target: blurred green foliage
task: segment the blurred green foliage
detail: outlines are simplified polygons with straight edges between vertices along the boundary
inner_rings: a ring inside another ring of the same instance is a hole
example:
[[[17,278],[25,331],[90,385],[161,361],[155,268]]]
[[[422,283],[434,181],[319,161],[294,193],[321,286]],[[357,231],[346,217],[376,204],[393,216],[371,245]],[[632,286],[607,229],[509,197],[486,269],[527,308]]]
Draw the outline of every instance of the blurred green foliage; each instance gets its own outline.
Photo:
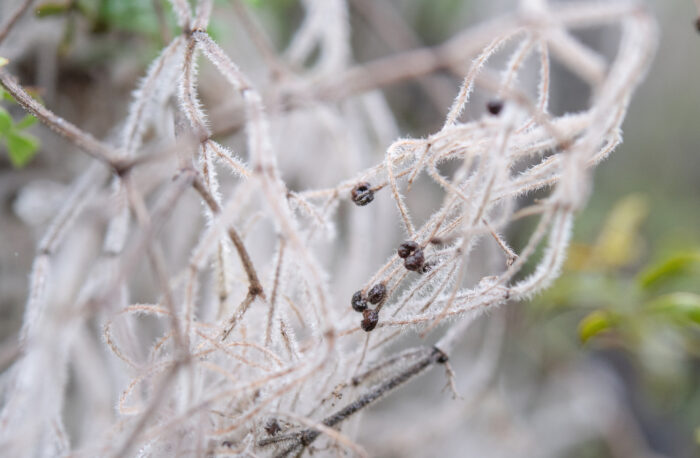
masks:
[[[553,354],[569,359],[574,351],[619,350],[629,358],[638,373],[642,389],[659,411],[675,411],[674,416],[693,428],[700,424],[700,389],[695,382],[700,348],[700,245],[687,245],[681,249],[674,242],[670,251],[662,242],[644,237],[644,227],[650,216],[649,196],[635,194],[624,197],[613,206],[591,242],[573,241],[562,275],[551,288],[533,300],[530,320],[550,358]],[[694,434],[700,439],[700,428]]]
[[[0,105],[0,142],[5,147],[10,161],[13,166],[17,168],[24,167],[35,155],[40,145],[39,140],[25,130],[37,122],[35,117],[27,114],[18,121],[15,121],[7,109]],[[7,92],[0,88],[0,100],[7,102],[14,102],[14,99]]]
[[[175,20],[168,2],[160,2],[162,14],[159,15],[154,2],[143,0],[56,0],[40,2],[35,8],[35,15],[40,18],[48,18],[60,16],[66,19],[63,37],[58,51],[65,55],[72,47],[78,20],[87,23],[90,31],[94,35],[102,35],[110,33],[127,33],[131,36],[140,38],[154,47],[159,47],[165,44],[163,34],[168,33],[172,35],[177,31]]]
[[[668,255],[645,253],[646,243],[641,234],[641,228],[649,213],[647,198],[637,194],[624,197],[611,210],[596,239],[591,243],[573,242],[564,273],[551,289],[545,292],[537,302],[552,308],[577,308],[588,312],[579,322],[579,337],[583,343],[593,338],[608,339],[615,338],[617,343],[633,348],[651,332],[662,327],[669,327],[697,341],[700,322],[700,247],[688,247],[683,251]],[[641,262],[645,256],[651,261]]]
[[[119,37],[127,36],[131,38],[140,39],[148,45],[145,49],[152,54],[165,45],[167,40],[178,33],[177,23],[170,2],[159,0],[56,0],[40,2],[35,8],[35,15],[39,18],[49,18],[59,16],[66,17],[64,35],[58,50],[65,55],[72,47],[78,20],[88,24],[90,32],[94,35],[105,35],[112,34]],[[214,17],[207,31],[216,40],[221,28]]]

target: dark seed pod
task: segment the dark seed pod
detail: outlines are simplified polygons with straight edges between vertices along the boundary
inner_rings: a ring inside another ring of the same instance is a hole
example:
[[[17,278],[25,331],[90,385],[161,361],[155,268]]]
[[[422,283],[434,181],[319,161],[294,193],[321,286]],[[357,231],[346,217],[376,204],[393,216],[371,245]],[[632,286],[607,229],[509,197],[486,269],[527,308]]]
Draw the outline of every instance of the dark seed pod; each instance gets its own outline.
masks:
[[[367,309],[363,311],[363,318],[361,324],[362,329],[367,332],[372,331],[376,326],[378,322],[378,311],[371,309]]]
[[[362,291],[358,291],[353,294],[351,301],[351,304],[353,309],[358,312],[362,312],[367,308],[367,304],[366,300],[362,296]]]
[[[275,436],[277,433],[281,431],[281,428],[279,424],[276,419],[272,418],[266,422],[264,428],[267,434],[271,436]]]
[[[370,303],[374,304],[378,304],[384,299],[386,292],[386,287],[382,282],[373,286],[369,291],[367,295],[367,299]]]
[[[405,258],[404,265],[407,270],[414,271],[418,271],[423,267],[424,263],[424,255],[423,250],[419,249]]]
[[[354,203],[359,206],[364,206],[368,204],[373,201],[374,197],[374,192],[371,188],[370,184],[366,182],[363,182],[358,184],[352,189],[351,194],[351,198]]]
[[[499,115],[502,110],[504,105],[503,101],[496,99],[492,100],[487,103],[487,109],[489,113],[495,116]]]
[[[404,258],[404,259],[414,252],[420,248],[416,242],[412,241],[407,241],[402,243],[399,247],[397,251],[399,257]]]

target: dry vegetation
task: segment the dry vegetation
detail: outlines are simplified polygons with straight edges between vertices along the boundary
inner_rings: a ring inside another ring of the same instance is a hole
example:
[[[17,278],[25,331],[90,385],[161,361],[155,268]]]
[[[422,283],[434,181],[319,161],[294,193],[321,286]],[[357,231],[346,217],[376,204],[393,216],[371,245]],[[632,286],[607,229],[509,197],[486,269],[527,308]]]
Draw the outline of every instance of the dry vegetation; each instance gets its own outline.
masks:
[[[136,92],[118,134],[104,141],[96,139],[29,96],[8,68],[0,70],[0,83],[29,113],[95,160],[78,174],[36,250],[23,324],[11,367],[4,372],[0,441],[8,456],[295,456],[316,450],[323,455],[366,454],[356,432],[366,407],[433,367],[444,367],[448,385],[477,374],[454,372],[450,363],[457,343],[477,317],[505,304],[531,297],[555,279],[565,258],[574,216],[590,194],[590,172],[621,143],[621,127],[632,93],[648,68],[656,43],[655,23],[643,7],[625,2],[581,2],[549,5],[546,1],[522,1],[518,11],[464,31],[439,46],[401,52],[360,65],[353,64],[345,0],[304,0],[305,17],[285,52],[277,53],[243,2],[232,3],[270,77],[257,80],[248,76],[206,32],[213,1],[171,0],[181,31],[150,65]],[[395,120],[379,89],[395,82],[422,77],[443,70],[463,77],[440,130],[423,138],[399,138]],[[588,109],[560,117],[549,114],[550,60],[556,60],[592,88]],[[230,86],[212,112],[230,122],[215,132],[197,93],[202,84],[196,68],[201,58],[211,63]],[[576,39],[571,31],[607,25],[620,31],[616,54],[611,62]],[[515,250],[504,234],[520,219],[532,221],[527,244]],[[476,87],[491,99],[484,114],[467,121],[463,113]],[[520,82],[519,74],[528,61],[539,68],[536,89]],[[487,63],[504,49],[509,53],[500,69]],[[438,421],[443,412],[436,408],[415,421]],[[66,420],[65,403],[81,406],[81,412]],[[371,152],[376,143],[386,152],[380,162]]]

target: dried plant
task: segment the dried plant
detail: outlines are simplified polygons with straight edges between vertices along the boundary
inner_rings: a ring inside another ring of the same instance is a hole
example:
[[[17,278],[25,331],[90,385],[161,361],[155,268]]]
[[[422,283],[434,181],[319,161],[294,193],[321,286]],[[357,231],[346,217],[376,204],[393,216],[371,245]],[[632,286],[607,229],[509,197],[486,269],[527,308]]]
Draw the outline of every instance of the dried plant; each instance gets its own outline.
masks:
[[[656,44],[655,23],[641,5],[623,2],[549,4],[543,0],[522,1],[518,12],[469,29],[439,46],[405,51],[360,65],[353,65],[345,0],[304,0],[306,15],[284,55],[278,55],[243,3],[233,3],[271,77],[254,79],[245,74],[206,32],[213,1],[171,0],[181,31],[153,61],[135,93],[119,135],[110,141],[99,141],[31,98],[8,71],[0,69],[0,84],[30,113],[95,160],[77,179],[37,249],[16,360],[4,376],[0,439],[9,456],[202,456],[216,455],[295,456],[312,451],[366,454],[352,432],[365,408],[436,365],[443,366],[452,387],[456,376],[449,363],[456,343],[477,317],[506,303],[529,298],[554,281],[565,257],[575,212],[586,203],[592,170],[621,142],[621,126],[633,92],[646,72]],[[424,138],[394,139],[398,128],[379,88],[398,81],[419,78],[443,69],[464,77],[440,130]],[[583,111],[556,117],[549,113],[550,59],[556,59],[591,88],[590,105]],[[230,85],[225,104],[207,111],[198,97],[200,56],[209,61]],[[572,30],[609,25],[620,30],[617,54],[611,62],[573,37]],[[526,218],[535,222],[524,246],[516,252],[505,237],[514,222]],[[476,86],[491,96],[485,114],[464,122],[463,113]],[[65,433],[65,402],[81,405],[79,442]],[[517,77],[530,57],[539,67],[539,82],[533,95]],[[510,52],[500,73],[488,69],[488,60],[505,49]],[[233,148],[214,139],[244,136],[246,143]],[[378,142],[386,151],[382,160],[372,165],[371,149]],[[219,133],[211,127],[207,114],[227,119]],[[487,262],[475,253],[479,244],[493,248]],[[411,334],[433,343],[411,347]],[[67,398],[69,372],[78,391]],[[100,250],[85,239],[100,240]]]

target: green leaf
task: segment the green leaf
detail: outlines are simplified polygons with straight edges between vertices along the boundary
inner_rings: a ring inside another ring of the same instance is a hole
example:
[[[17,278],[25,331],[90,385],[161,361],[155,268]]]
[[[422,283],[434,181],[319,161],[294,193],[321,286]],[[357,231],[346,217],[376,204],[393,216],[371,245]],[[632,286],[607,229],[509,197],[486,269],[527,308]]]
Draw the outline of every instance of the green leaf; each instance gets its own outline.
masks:
[[[579,324],[578,330],[581,341],[585,343],[590,339],[604,331],[613,327],[614,321],[610,314],[608,312],[601,310],[596,310],[585,317]]]
[[[37,118],[32,115],[26,114],[20,121],[15,124],[16,129],[25,129],[35,124],[37,120]]]
[[[71,9],[71,2],[45,2],[35,7],[35,15],[40,18],[42,18],[54,15],[63,14],[67,12]]]
[[[677,293],[666,294],[658,297],[649,302],[648,305],[650,311],[684,323],[691,322],[696,324],[700,324],[700,295],[687,292],[675,292]]]
[[[694,265],[700,262],[700,252],[695,251],[681,253],[666,259],[658,264],[652,266],[641,273],[639,277],[639,283],[642,288],[653,288],[658,286],[664,282],[671,279],[676,278],[684,274]]]
[[[7,147],[10,160],[14,167],[20,168],[26,165],[34,156],[39,146],[39,143],[37,139],[29,135],[16,132],[13,130],[7,134]]]
[[[0,107],[0,135],[6,135],[12,129],[13,121],[10,115],[4,108]]]
[[[0,57],[0,68],[8,64],[9,62],[9,60],[8,59],[1,56]]]

